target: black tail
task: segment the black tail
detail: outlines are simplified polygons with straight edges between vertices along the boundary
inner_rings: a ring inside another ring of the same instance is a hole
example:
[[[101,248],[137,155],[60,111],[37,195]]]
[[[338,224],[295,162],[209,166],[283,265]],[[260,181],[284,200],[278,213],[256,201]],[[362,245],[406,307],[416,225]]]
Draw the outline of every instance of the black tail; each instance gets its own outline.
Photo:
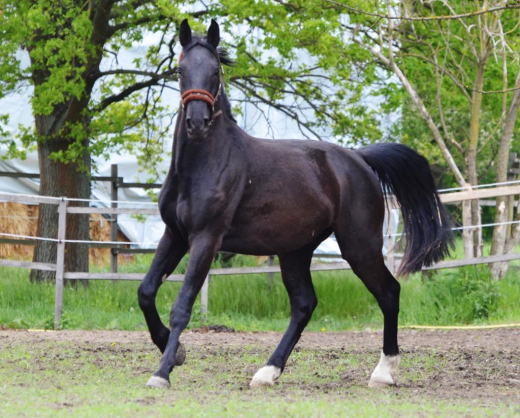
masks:
[[[449,254],[450,246],[454,248],[454,241],[449,217],[444,207],[440,201],[429,165],[425,158],[405,145],[390,143],[382,143],[364,147],[358,151],[367,164],[373,169],[378,176],[384,191],[388,194],[393,193],[401,207],[404,220],[404,230],[406,237],[406,243],[403,259],[398,274],[406,275],[420,270],[424,266],[428,266],[441,260]]]

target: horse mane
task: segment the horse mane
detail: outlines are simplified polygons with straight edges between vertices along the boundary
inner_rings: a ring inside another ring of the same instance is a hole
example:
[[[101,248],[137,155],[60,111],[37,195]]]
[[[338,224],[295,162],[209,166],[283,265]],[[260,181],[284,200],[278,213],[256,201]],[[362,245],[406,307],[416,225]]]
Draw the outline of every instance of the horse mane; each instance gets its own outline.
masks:
[[[229,52],[226,48],[220,47],[216,49],[221,63],[228,66],[232,66],[236,63],[229,57]]]
[[[188,50],[197,45],[202,46],[209,50],[218,57],[221,64],[229,66],[233,66],[235,63],[229,56],[229,51],[225,48],[221,47],[215,48],[207,42],[207,36],[197,35],[193,35],[191,43],[184,48]]]
[[[227,116],[236,123],[237,122],[232,113],[231,103],[230,102],[228,98],[224,88],[222,88],[221,92],[221,96],[223,107],[222,105],[222,110],[226,115]]]

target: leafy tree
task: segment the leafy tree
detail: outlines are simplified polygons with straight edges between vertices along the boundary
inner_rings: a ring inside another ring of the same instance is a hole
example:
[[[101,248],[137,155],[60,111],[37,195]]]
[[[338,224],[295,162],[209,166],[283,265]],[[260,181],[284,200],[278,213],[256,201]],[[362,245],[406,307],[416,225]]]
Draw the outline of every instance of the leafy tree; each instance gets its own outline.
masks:
[[[196,28],[202,29],[209,17],[218,17],[224,31],[233,37],[229,45],[237,64],[226,72],[226,81],[252,104],[271,106],[297,122],[303,135],[322,139],[330,136],[354,142],[374,141],[382,137],[380,110],[366,107],[363,96],[382,94],[368,87],[387,77],[388,70],[381,71],[362,48],[352,49],[342,29],[344,17],[336,8],[317,0],[285,2],[228,0],[206,6],[200,2],[161,0],[0,0],[0,29],[2,40],[0,47],[0,98],[27,85],[33,86],[31,98],[35,120],[35,127],[25,127],[20,134],[22,149],[10,138],[3,137],[4,158],[22,157],[28,148],[37,147],[41,178],[40,194],[84,199],[90,197],[90,177],[93,157],[109,158],[111,154],[123,151],[139,154],[142,165],[151,171],[163,152],[164,139],[171,134],[169,127],[161,127],[157,121],[177,108],[161,101],[164,91],[176,89],[175,52],[177,26],[188,16]],[[159,34],[161,39],[128,69],[118,64],[118,55],[134,43],[142,41],[147,32]],[[86,245],[67,245],[66,270],[71,271],[88,271],[88,249]],[[38,235],[44,237],[56,237],[57,219],[55,208],[42,205],[39,212]],[[67,222],[68,239],[89,240],[89,217],[76,215]],[[52,263],[55,257],[55,244],[38,241],[33,260]],[[32,280],[39,280],[49,277],[49,273],[32,271]],[[21,54],[29,55],[30,65],[22,66]],[[384,84],[382,91],[391,96],[396,90]],[[237,34],[237,26],[246,28],[245,35]],[[390,99],[382,112],[393,110]]]
[[[431,141],[436,145],[428,155],[438,160],[442,156],[455,181],[462,187],[479,184],[481,180],[488,181],[494,176],[499,183],[506,180],[508,156],[512,145],[518,147],[520,131],[517,119],[520,102],[520,76],[518,50],[519,43],[518,20],[520,5],[516,2],[497,1],[461,2],[404,0],[396,2],[377,2],[371,5],[352,2],[326,1],[350,14],[350,21],[345,26],[355,43],[369,53],[385,68],[393,71],[406,93],[401,128],[402,140],[412,142],[419,148],[428,148]],[[506,239],[504,226],[494,229],[492,254],[512,250],[520,238],[520,229],[516,228],[510,239]],[[481,229],[464,230],[465,251],[468,257],[482,255]],[[466,226],[480,224],[480,209],[477,200],[463,205],[463,221]],[[504,199],[498,198],[495,222],[504,222],[508,216]],[[494,275],[504,274],[503,268],[500,273],[495,268]],[[421,127],[417,126],[420,119],[425,120]]]

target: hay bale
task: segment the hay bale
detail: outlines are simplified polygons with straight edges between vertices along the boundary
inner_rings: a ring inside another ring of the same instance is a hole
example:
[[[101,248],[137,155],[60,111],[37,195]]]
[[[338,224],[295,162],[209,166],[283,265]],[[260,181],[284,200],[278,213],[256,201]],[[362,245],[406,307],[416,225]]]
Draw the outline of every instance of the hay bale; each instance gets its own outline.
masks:
[[[93,241],[111,241],[111,221],[100,214],[92,214],[90,218],[90,236]],[[106,265],[110,263],[110,248],[90,248],[90,263],[97,265]],[[118,241],[123,242],[129,242],[128,238],[118,230]],[[125,261],[133,261],[133,257],[125,257]],[[119,259],[120,263],[122,260],[121,255]]]
[[[36,232],[37,218],[37,206],[31,206],[18,203],[2,202],[0,205],[0,232],[18,235],[35,236]],[[25,261],[32,259],[33,251],[33,246],[22,245],[18,244],[2,244],[0,246],[0,258],[18,259]],[[0,238],[9,239],[9,237],[0,236]]]
[[[16,235],[32,236],[36,236],[38,212],[38,206],[34,205],[27,205],[18,203],[0,202],[0,232]],[[32,261],[34,246],[15,244],[8,244],[0,243],[0,258],[9,259],[14,259],[22,261]],[[110,241],[111,232],[110,229],[110,221],[99,214],[92,214],[90,218],[90,235],[92,240],[97,241]],[[110,263],[110,248],[90,248],[90,263],[96,265],[105,265]],[[124,242],[130,241],[118,230],[118,240]],[[4,237],[0,236],[0,239],[10,237]]]

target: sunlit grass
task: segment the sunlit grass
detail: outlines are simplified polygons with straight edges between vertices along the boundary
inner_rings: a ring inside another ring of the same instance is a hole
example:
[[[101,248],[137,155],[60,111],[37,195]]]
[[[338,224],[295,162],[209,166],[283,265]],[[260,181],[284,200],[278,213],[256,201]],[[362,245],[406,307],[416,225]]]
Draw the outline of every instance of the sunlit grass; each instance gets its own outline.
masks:
[[[402,282],[400,325],[437,325],[488,324],[520,321],[520,281],[517,268],[512,266],[507,277],[497,282],[491,279],[486,266],[473,266],[457,269],[443,270],[432,274],[428,277],[417,274]],[[225,325],[240,330],[284,330],[288,324],[289,312],[289,300],[279,274],[274,274],[272,280],[265,274],[235,276],[214,276],[210,282],[208,316],[203,319],[200,313],[200,299],[196,302],[190,327],[197,327],[204,323]],[[145,330],[146,326],[137,301],[138,282],[91,281],[88,286],[66,287],[64,294],[64,305],[61,326],[67,329],[106,329]],[[351,271],[314,272],[313,280],[319,302],[308,329],[318,331],[375,328],[382,328],[382,315],[376,301],[357,277]],[[0,267],[0,325],[11,328],[50,328],[53,324],[55,287],[51,284],[30,284],[27,270]],[[171,308],[181,284],[167,282],[162,287],[157,298],[158,310],[166,324]],[[120,270],[126,272],[146,272],[151,262],[151,256],[137,256],[133,262],[122,265]],[[257,258],[240,256],[234,259],[233,266],[257,266]],[[183,260],[176,272],[184,273],[187,260]]]

